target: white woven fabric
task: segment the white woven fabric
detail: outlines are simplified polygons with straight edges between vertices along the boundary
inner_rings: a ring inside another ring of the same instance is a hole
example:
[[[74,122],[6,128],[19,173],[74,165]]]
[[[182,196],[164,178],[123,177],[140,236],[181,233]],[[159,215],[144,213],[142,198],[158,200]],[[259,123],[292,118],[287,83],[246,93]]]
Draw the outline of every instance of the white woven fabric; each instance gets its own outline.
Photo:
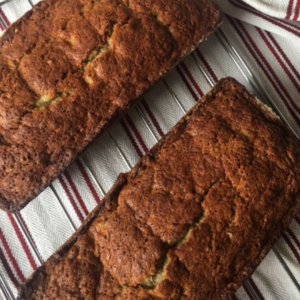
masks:
[[[279,0],[273,1],[275,0],[242,0],[252,6],[256,9],[264,13],[277,18],[292,20],[296,21],[296,20],[300,21],[300,1],[298,0]]]
[[[214,1],[219,5],[226,14],[231,16],[242,21],[260,28],[265,30],[287,38],[295,39],[294,42],[296,46],[298,41],[294,38],[299,38],[300,34],[300,23],[289,19],[280,19],[272,17],[262,12],[247,4],[246,1],[234,0],[227,0],[225,1],[219,0]],[[253,2],[260,2],[258,1],[250,1]],[[278,1],[272,1],[277,2]]]
[[[251,91],[258,92],[252,83],[257,82],[278,108],[282,115],[292,127],[296,134],[300,135],[300,23],[286,20],[289,3],[293,3],[290,20],[294,19],[297,12],[299,1],[263,1],[215,0],[227,15],[219,33],[213,35],[165,77],[166,82],[159,82],[121,121],[117,122],[86,151],[83,158],[78,160],[47,189],[16,216],[0,211],[0,275],[9,286],[13,294],[17,293],[16,287],[35,270],[40,263],[37,254],[43,262],[73,233],[112,185],[120,172],[126,172],[160,139],[201,96],[211,89],[211,84],[226,76],[235,77]],[[300,293],[293,280],[300,282],[300,219],[298,216],[275,246],[286,264],[279,261],[274,251],[270,252],[249,281],[240,288],[233,299],[273,299],[300,300]],[[7,27],[31,7],[29,0],[14,0],[0,8],[0,29]],[[32,243],[27,242],[24,229],[30,237]],[[229,45],[222,39],[222,32],[226,35]],[[196,61],[201,64],[205,74],[200,70]],[[175,94],[183,109],[176,103]],[[0,292],[0,299],[4,298],[4,294]],[[287,266],[293,277],[286,270]],[[283,19],[277,19],[271,16],[276,16]]]

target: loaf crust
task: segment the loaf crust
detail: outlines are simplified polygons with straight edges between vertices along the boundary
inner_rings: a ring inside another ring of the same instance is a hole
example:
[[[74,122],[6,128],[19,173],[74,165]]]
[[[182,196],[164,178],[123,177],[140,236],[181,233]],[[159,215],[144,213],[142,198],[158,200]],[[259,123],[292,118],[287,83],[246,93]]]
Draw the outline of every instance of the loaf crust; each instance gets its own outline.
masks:
[[[10,27],[0,40],[0,207],[7,210],[19,210],[40,192],[99,134],[115,119],[119,117],[152,85],[221,23],[222,17],[220,10],[208,0],[178,0],[174,3],[166,0],[46,0],[41,2],[22,18]]]
[[[121,175],[101,206],[96,208],[82,227],[61,249],[46,262],[20,290],[20,299],[103,299],[107,300],[142,299],[161,299],[208,300],[225,299],[238,288],[242,281],[250,275],[267,253],[284,228],[288,225],[300,208],[300,143],[283,125],[279,119],[247,92],[245,88],[233,79],[228,78],[219,82],[214,89],[185,116],[129,173]]]

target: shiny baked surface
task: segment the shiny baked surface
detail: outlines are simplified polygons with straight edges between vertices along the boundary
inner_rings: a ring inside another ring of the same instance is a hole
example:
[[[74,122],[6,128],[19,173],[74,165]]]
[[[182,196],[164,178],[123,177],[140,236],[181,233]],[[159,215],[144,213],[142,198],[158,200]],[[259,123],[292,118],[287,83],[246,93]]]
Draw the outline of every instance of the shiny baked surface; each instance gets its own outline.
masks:
[[[190,51],[204,38],[220,24],[222,18],[219,10],[208,0],[184,0],[176,1],[176,6],[165,0],[141,1],[121,1],[45,0],[36,6],[7,30],[0,40],[0,191],[0,207],[9,210],[20,209],[46,187],[85,147],[115,119],[123,114],[132,103],[136,100],[182,57]]]
[[[120,177],[104,202],[104,208],[98,208],[90,215],[88,223],[56,254],[49,259],[21,289],[21,299],[221,299],[237,289],[244,279],[250,275],[271,247],[283,228],[287,226],[299,210],[300,202],[300,152],[299,142],[282,124],[276,117],[234,80],[225,78],[185,117],[171,131],[132,171]]]

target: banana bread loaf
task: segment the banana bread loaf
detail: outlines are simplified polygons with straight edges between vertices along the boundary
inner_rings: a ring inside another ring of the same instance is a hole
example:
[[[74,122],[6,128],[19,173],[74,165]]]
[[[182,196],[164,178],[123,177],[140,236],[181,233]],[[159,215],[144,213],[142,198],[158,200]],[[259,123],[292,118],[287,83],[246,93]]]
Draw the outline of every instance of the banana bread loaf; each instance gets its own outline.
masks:
[[[102,132],[112,121],[118,117],[168,70],[193,48],[221,23],[222,17],[220,10],[208,0],[178,0],[174,3],[166,0],[104,0],[100,1],[84,0],[46,0],[41,2],[22,18],[10,27],[0,40],[0,207],[11,211],[20,209],[50,183],[96,135]]]
[[[46,262],[20,290],[20,299],[82,299],[122,300],[126,299],[153,300],[164,299],[207,300],[226,299],[253,271],[269,250],[283,228],[287,226],[300,208],[300,143],[283,125],[280,120],[261,104],[233,79],[224,79],[176,125],[167,136],[150,151],[131,172],[121,175],[101,206],[97,207],[83,226],[61,249]]]

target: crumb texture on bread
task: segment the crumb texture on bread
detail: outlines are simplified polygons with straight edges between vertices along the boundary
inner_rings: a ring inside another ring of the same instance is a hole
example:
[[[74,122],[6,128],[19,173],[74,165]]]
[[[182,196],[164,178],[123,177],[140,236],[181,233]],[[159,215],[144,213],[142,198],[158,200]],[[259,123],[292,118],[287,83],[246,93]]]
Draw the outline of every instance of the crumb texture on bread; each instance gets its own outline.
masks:
[[[185,299],[211,300],[224,299],[237,289],[244,279],[249,276],[266,254],[283,228],[287,226],[300,207],[300,142],[284,127],[282,123],[262,107],[239,83],[229,78],[222,81],[177,124],[165,138],[156,145],[126,177],[126,181],[112,197],[103,201],[110,206],[90,217],[90,224],[76,234],[71,241],[47,261],[21,289],[19,299],[105,299],[109,300],[140,299]]]
[[[103,0],[99,1],[83,0],[46,0],[41,2],[22,18],[10,27],[0,39],[0,207],[10,210],[20,209],[52,181],[87,145],[94,137],[100,133],[115,119],[124,113],[132,103],[136,100],[181,58],[191,50],[221,23],[222,18],[220,10],[208,0],[179,0],[174,3],[164,0]]]

